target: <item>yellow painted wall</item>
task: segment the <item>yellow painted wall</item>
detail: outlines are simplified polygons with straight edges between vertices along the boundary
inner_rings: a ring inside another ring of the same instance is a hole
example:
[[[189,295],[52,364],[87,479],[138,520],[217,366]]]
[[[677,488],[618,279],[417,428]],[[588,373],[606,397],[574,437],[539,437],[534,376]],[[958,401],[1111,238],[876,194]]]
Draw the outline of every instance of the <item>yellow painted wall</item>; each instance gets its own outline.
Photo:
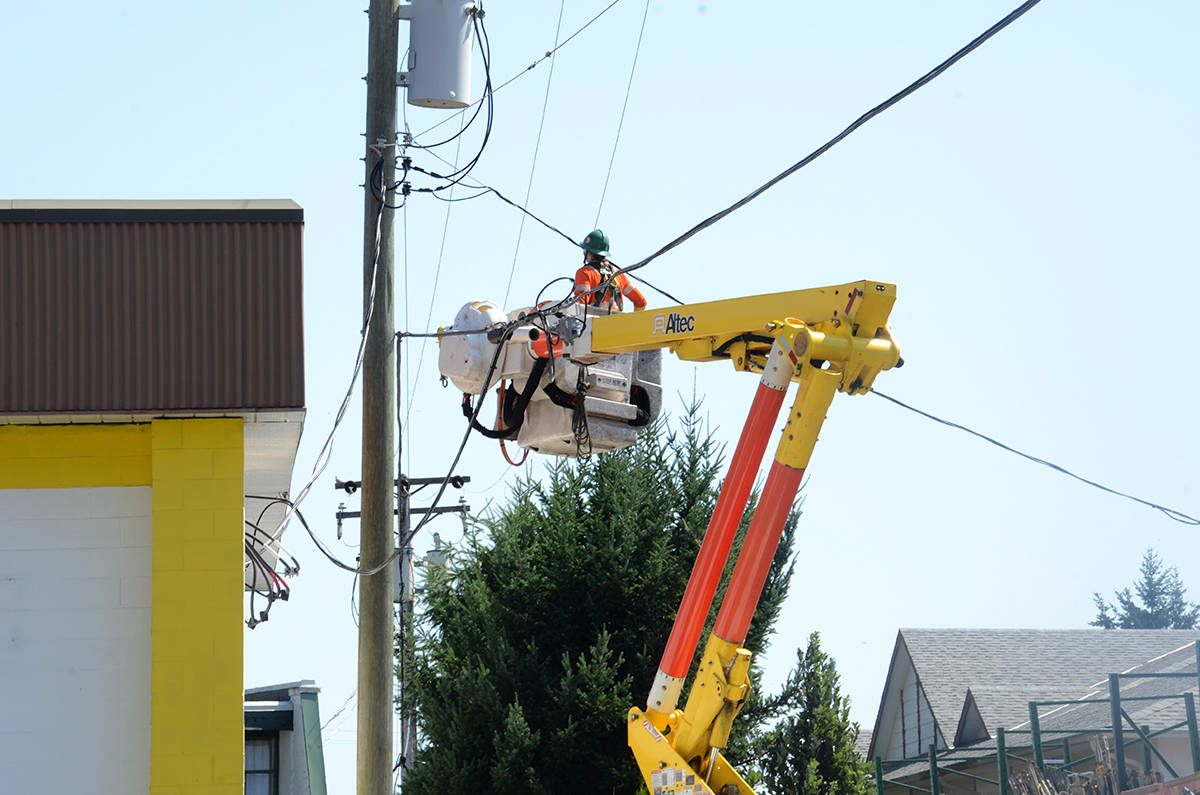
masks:
[[[151,428],[148,424],[124,424],[120,425],[80,425],[76,426],[0,425],[0,488],[74,488],[151,485],[151,469],[150,450]]]
[[[0,425],[0,488],[68,488],[151,485],[153,511],[152,592],[151,793],[207,794],[243,792],[242,632],[243,552],[243,424],[240,418],[156,420],[147,425]]]

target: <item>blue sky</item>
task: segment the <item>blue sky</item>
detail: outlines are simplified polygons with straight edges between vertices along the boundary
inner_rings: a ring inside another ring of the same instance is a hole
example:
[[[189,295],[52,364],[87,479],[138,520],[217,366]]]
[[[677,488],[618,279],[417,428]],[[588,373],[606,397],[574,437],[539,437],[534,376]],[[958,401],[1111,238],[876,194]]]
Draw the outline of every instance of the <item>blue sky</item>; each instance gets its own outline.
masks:
[[[944,75],[757,201],[654,263],[643,275],[688,302],[870,279],[899,285],[892,325],[907,365],[878,379],[878,389],[1119,489],[1198,514],[1195,327],[1196,211],[1200,5],[1180,2],[1141,4],[1047,0]],[[302,485],[349,381],[359,324],[367,17],[357,5],[307,2],[100,5],[65,1],[10,8],[0,35],[5,121],[0,130],[3,193],[14,199],[292,198],[305,208],[307,422],[293,483]],[[1131,583],[1142,551],[1153,545],[1200,595],[1195,529],[1078,483],[872,397],[839,397],[831,410],[806,484],[800,562],[779,633],[765,657],[767,685],[780,681],[808,632],[819,630],[838,663],[856,720],[870,728],[898,626],[1083,627],[1094,613],[1089,595]],[[1006,2],[697,3],[652,1],[600,225],[611,234],[615,261],[633,262],[793,163],[1009,12]],[[451,205],[421,197],[399,216],[397,323],[408,330],[447,324],[468,299],[503,300],[512,273],[509,308],[530,303],[543,284],[576,268],[578,252],[536,224],[527,223],[517,251],[519,214],[490,196]],[[580,238],[594,225],[645,3],[624,0],[557,54],[528,206],[549,222]],[[245,637],[247,685],[314,678],[329,716],[355,689],[355,630],[350,613],[351,578],[327,565],[297,527],[284,540],[303,560],[291,599]],[[406,344],[405,469],[415,477],[444,474],[463,430],[456,391],[438,385],[435,347]],[[497,94],[493,135],[473,176],[520,201],[525,193],[550,69],[546,61]],[[496,80],[515,75],[553,46],[560,2],[487,4]],[[720,365],[671,363],[666,369],[671,410],[696,388],[719,438],[736,439],[757,380]],[[348,560],[355,551],[334,541],[332,476],[357,477],[361,435],[356,395],[329,468],[303,507],[311,525]],[[461,466],[473,507],[503,499],[514,474],[489,440],[473,439]],[[353,791],[353,715],[326,744],[331,792]],[[562,3],[564,37],[608,4],[599,0]],[[407,121],[415,134],[444,119],[444,112],[408,108]],[[429,525],[451,542],[461,534],[455,518]],[[463,157],[479,148],[474,131],[463,141]]]

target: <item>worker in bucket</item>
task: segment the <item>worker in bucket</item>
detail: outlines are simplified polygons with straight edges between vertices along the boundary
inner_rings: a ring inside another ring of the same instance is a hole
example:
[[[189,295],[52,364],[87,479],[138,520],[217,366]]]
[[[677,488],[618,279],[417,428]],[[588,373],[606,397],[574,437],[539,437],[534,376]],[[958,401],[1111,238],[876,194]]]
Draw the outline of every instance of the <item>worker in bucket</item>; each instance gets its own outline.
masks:
[[[607,312],[622,311],[624,297],[628,297],[637,311],[645,309],[647,302],[641,291],[634,287],[627,275],[617,272],[617,268],[605,258],[609,255],[609,238],[603,230],[597,229],[587,235],[585,239],[579,244],[584,251],[584,265],[576,271],[574,295],[581,296],[581,302]],[[604,283],[606,288],[594,293],[587,294]]]

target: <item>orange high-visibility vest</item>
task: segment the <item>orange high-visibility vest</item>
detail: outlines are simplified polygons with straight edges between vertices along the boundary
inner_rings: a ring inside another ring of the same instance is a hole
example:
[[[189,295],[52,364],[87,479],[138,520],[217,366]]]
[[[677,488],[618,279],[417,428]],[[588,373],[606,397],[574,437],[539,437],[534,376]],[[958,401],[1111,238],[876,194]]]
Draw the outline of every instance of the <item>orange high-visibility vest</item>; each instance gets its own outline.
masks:
[[[634,286],[625,274],[618,274],[609,286],[602,291],[582,297],[581,302],[601,309],[621,311],[623,307],[623,296],[628,296],[636,309],[643,309],[646,305],[646,300],[641,292]],[[576,271],[574,294],[578,296],[598,287],[610,277],[615,268],[606,261],[599,264],[599,268],[591,264],[586,264]]]

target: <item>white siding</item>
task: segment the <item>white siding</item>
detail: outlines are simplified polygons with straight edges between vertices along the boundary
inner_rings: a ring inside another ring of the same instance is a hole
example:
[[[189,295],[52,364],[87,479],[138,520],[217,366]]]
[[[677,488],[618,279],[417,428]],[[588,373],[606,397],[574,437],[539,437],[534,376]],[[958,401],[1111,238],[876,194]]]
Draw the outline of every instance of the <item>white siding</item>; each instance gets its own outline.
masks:
[[[149,789],[151,639],[150,634],[151,488],[0,490],[0,781],[3,792],[146,793]]]
[[[898,661],[889,683],[881,713],[880,734],[876,739],[876,753],[886,759],[912,758],[926,754],[931,743],[937,743],[940,748],[945,746],[944,739],[936,735],[934,719],[929,703],[920,686],[915,672],[906,657]]]

